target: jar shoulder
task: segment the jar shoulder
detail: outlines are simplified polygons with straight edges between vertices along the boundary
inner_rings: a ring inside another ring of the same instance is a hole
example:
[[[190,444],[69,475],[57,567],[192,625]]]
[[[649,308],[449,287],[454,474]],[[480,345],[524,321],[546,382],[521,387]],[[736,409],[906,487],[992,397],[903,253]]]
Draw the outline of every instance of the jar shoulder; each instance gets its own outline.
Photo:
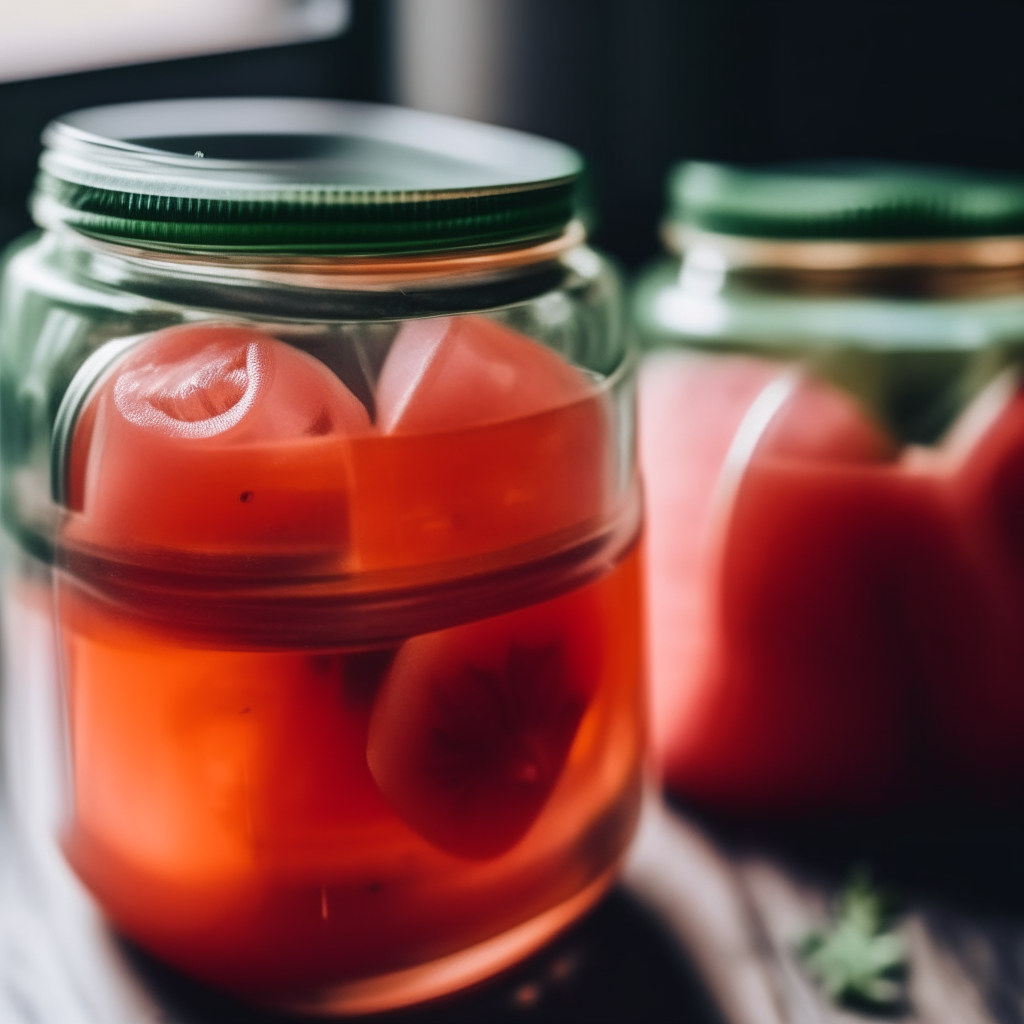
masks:
[[[642,270],[633,283],[630,299],[632,321],[645,348],[679,345],[701,348],[733,348],[763,350],[785,355],[830,348],[857,348],[876,351],[969,351],[1024,343],[1024,290],[988,295],[894,295],[879,293],[828,294],[759,287],[739,275],[720,268],[685,266],[680,257],[666,257]]]

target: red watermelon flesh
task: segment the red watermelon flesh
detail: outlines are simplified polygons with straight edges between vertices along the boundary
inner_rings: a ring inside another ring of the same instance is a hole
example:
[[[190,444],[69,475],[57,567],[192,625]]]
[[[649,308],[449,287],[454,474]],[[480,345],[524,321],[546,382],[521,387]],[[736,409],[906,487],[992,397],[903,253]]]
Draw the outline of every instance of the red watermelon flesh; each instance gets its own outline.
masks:
[[[705,672],[692,726],[670,752],[666,777],[677,787],[707,800],[754,810],[799,810],[817,806],[872,806],[905,786],[907,729],[897,621],[887,596],[887,563],[899,549],[902,534],[927,502],[926,495],[902,493],[888,477],[869,468],[808,471],[803,465],[752,465],[738,491],[710,595],[715,654]]]
[[[979,396],[962,418],[963,428],[951,433],[946,445],[949,455],[947,472],[955,498],[980,546],[1003,565],[1004,575],[1024,601],[1024,434],[1024,396],[1015,373],[1003,375]]]
[[[945,605],[959,609],[934,635],[938,643],[928,648],[936,746],[942,752],[945,768],[959,786],[988,799],[1024,793],[1024,551],[1024,396],[1012,371],[993,382],[965,412],[933,459],[930,471],[943,487],[945,501],[958,522],[958,544],[971,564],[972,588],[945,589]],[[922,588],[920,601],[938,602],[935,591]]]
[[[722,518],[711,538],[707,572],[703,581],[712,649],[693,692],[691,720],[666,753],[666,777],[671,785],[707,800],[756,810],[795,810],[831,804],[870,805],[908,787],[906,704],[891,612],[885,601],[888,569],[907,529],[932,505],[928,489],[903,487],[896,471],[886,460],[895,448],[842,391],[795,376],[778,380],[757,401],[767,407],[744,464],[730,465],[729,501],[716,510]]]
[[[758,457],[777,455],[791,459],[821,460],[845,463],[875,462],[893,459],[897,453],[897,447],[892,439],[871,422],[856,401],[838,388],[794,373],[791,378],[791,387],[778,411],[767,424],[758,446]]]
[[[477,860],[499,856],[517,843],[534,822],[558,781],[580,722],[600,682],[604,660],[602,631],[609,625],[590,587],[500,616],[409,639],[401,648],[374,703],[367,744],[367,758],[373,777],[396,813],[435,846],[461,857]]]
[[[387,435],[454,430],[526,416],[568,404],[587,395],[590,388],[584,375],[547,347],[480,315],[413,320],[404,324],[393,343],[381,371],[376,391],[377,425]]]
[[[611,440],[612,414],[608,395],[580,370],[536,341],[480,316],[412,320],[401,328],[383,366],[376,393],[377,423],[382,435],[354,445],[352,467],[359,501],[353,506],[353,535],[358,567],[362,570],[424,566],[489,555],[554,536],[560,544],[603,527],[616,493],[616,447]]]
[[[648,656],[652,701],[651,732],[655,758],[663,760],[677,737],[691,725],[694,690],[704,670],[706,632],[705,605],[707,578],[704,560],[712,523],[712,512],[726,456],[751,403],[768,384],[786,371],[781,365],[745,357],[722,357],[666,350],[646,357],[639,374],[639,456],[644,479],[646,516],[644,552],[647,594]]]
[[[70,527],[66,538],[125,552],[142,548],[216,552],[333,548],[343,551],[347,543],[349,498],[344,445],[349,438],[371,430],[366,409],[334,374],[316,359],[264,333],[244,327],[204,324],[171,328],[153,334],[128,351],[95,389],[75,429],[69,469],[70,504],[83,513]]]

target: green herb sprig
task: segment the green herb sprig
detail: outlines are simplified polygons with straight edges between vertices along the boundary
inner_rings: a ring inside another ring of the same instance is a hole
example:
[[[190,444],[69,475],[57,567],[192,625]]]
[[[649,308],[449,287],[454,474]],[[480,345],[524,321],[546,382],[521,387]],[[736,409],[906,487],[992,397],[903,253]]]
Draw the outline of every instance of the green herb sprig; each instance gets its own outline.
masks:
[[[906,1004],[905,980],[907,971],[906,949],[902,940],[892,929],[892,915],[884,897],[874,888],[867,871],[857,871],[852,877],[841,897],[835,922],[829,931],[809,933],[800,943],[799,954],[830,999],[851,1008],[886,1014],[902,1011]]]

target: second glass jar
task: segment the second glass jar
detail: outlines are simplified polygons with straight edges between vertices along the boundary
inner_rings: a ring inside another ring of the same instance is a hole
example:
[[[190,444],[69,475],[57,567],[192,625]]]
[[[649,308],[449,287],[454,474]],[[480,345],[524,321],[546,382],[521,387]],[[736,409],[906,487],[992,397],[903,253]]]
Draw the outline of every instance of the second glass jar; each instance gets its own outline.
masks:
[[[803,815],[834,809],[875,811],[922,799],[1009,800],[1024,795],[1024,424],[1019,368],[1024,340],[1024,183],[995,176],[884,166],[748,168],[692,163],[675,171],[666,239],[676,252],[646,273],[635,290],[634,321],[646,348],[640,383],[641,460],[646,483],[649,632],[654,741],[668,785],[695,800],[734,811]]]

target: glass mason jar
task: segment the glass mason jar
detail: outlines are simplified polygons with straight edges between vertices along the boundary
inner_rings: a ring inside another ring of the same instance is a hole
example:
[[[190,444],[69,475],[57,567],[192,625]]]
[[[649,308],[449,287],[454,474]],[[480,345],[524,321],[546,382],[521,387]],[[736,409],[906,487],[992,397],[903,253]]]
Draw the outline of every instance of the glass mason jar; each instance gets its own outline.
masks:
[[[609,884],[637,818],[643,741],[632,357],[625,344],[618,281],[571,217],[580,159],[568,148],[510,131],[397,109],[318,101],[237,100],[142,103],[80,112],[49,125],[31,210],[43,231],[13,246],[6,264],[2,300],[3,512],[9,540],[4,598],[7,755],[18,830],[40,864],[58,850],[116,930],[168,965],[247,1000],[313,1012],[363,1012],[434,996],[489,975],[533,949],[592,905]]]
[[[923,798],[1002,799],[1024,794],[1024,395],[1019,384],[1024,341],[1024,182],[990,176],[885,166],[747,168],[690,163],[677,169],[670,182],[672,209],[664,234],[673,254],[641,276],[632,312],[645,351],[640,373],[640,449],[647,499],[646,542],[654,746],[668,784],[695,800],[734,811],[797,815],[836,808],[875,811]]]

